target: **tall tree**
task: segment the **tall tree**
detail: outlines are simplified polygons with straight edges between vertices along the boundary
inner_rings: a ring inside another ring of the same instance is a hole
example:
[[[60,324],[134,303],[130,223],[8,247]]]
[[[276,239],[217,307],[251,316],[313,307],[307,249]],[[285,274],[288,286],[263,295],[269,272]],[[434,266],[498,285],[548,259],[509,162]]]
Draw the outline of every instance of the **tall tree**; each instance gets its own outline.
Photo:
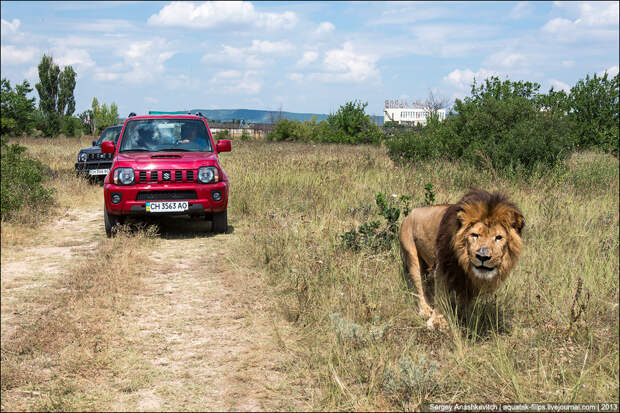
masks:
[[[38,66],[39,82],[35,86],[39,95],[39,107],[44,117],[44,124],[41,126],[44,133],[49,136],[55,136],[60,132],[61,123],[67,116],[71,116],[75,110],[75,101],[74,94],[76,73],[71,66],[66,66],[61,73],[59,66],[54,63],[52,56],[43,55],[42,59]]]
[[[75,112],[75,104],[74,91],[76,83],[76,73],[71,66],[66,66],[59,76],[59,90],[57,111],[58,110],[59,115],[70,116]]]

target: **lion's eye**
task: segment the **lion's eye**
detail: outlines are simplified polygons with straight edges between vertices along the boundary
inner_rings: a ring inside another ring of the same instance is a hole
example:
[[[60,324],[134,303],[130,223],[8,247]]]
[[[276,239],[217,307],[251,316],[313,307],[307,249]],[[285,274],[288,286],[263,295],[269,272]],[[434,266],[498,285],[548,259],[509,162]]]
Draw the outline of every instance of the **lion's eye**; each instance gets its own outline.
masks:
[[[499,241],[500,240],[504,238],[500,235],[498,235],[494,238]]]
[[[479,236],[480,235],[476,233],[473,233],[470,235],[474,238],[478,238]]]

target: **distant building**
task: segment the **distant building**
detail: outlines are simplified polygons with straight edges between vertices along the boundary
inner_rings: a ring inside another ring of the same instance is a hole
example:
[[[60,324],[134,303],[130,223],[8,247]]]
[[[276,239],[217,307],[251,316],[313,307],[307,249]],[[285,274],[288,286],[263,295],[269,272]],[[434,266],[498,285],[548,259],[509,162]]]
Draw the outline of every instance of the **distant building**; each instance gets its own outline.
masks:
[[[409,107],[408,103],[404,101],[399,101],[385,100],[384,117],[384,122],[393,121],[399,124],[412,125],[425,125],[430,114],[429,110],[413,103],[413,107]],[[440,121],[446,120],[446,109],[440,109],[436,111]]]

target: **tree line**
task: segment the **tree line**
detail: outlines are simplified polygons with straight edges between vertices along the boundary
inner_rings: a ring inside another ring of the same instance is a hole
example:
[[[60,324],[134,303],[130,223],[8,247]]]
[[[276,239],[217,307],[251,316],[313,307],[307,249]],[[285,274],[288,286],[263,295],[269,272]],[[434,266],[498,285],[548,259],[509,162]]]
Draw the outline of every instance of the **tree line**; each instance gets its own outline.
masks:
[[[444,121],[440,121],[437,112],[437,105],[445,105],[442,99],[431,95],[427,105],[430,115],[425,125],[405,128],[391,122],[380,129],[365,112],[367,104],[358,101],[348,102],[322,122],[280,119],[267,139],[278,141],[304,141],[358,144],[369,143],[386,146],[390,157],[396,161],[425,161],[437,159],[462,160],[500,171],[510,171],[525,175],[541,168],[552,167],[575,151],[592,149],[618,155],[619,127],[619,74],[611,77],[606,73],[601,76],[594,74],[578,81],[568,92],[551,88],[548,93],[541,93],[537,82],[503,80],[493,76],[479,83],[474,79],[469,96],[456,100]]]
[[[43,55],[38,67],[39,82],[34,85],[34,90],[27,80],[12,87],[10,81],[5,78],[1,78],[0,103],[0,135],[5,136],[11,136],[18,137],[24,135],[29,135],[35,132],[43,136],[55,137],[61,134],[68,136],[79,136],[85,133],[93,135],[99,134],[105,128],[118,122],[118,109],[115,103],[101,105],[95,96],[92,101],[91,108],[77,115],[74,115],[76,103],[74,93],[76,85],[77,73],[69,64],[62,69],[53,61],[52,56]],[[38,108],[35,98],[28,95],[36,89],[38,96]]]

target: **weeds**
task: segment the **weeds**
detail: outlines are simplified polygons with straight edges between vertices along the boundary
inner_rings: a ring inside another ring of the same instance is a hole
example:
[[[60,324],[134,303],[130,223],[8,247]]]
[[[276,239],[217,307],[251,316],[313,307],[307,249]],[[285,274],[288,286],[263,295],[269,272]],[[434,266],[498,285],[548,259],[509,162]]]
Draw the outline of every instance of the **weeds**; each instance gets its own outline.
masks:
[[[437,372],[438,370],[436,361],[426,361],[426,354],[422,353],[419,357],[418,363],[414,363],[409,357],[404,356],[399,360],[397,369],[386,369],[384,374],[383,389],[401,409],[408,410],[419,410],[421,405],[425,403],[438,386]]]
[[[341,240],[343,247],[358,251],[364,247],[372,251],[384,251],[391,248],[395,239],[397,238],[399,229],[399,216],[408,216],[410,196],[406,195],[397,196],[395,193],[389,201],[380,191],[375,196],[376,205],[378,209],[378,214],[384,218],[384,222],[374,220],[363,224],[352,230],[341,235]]]

